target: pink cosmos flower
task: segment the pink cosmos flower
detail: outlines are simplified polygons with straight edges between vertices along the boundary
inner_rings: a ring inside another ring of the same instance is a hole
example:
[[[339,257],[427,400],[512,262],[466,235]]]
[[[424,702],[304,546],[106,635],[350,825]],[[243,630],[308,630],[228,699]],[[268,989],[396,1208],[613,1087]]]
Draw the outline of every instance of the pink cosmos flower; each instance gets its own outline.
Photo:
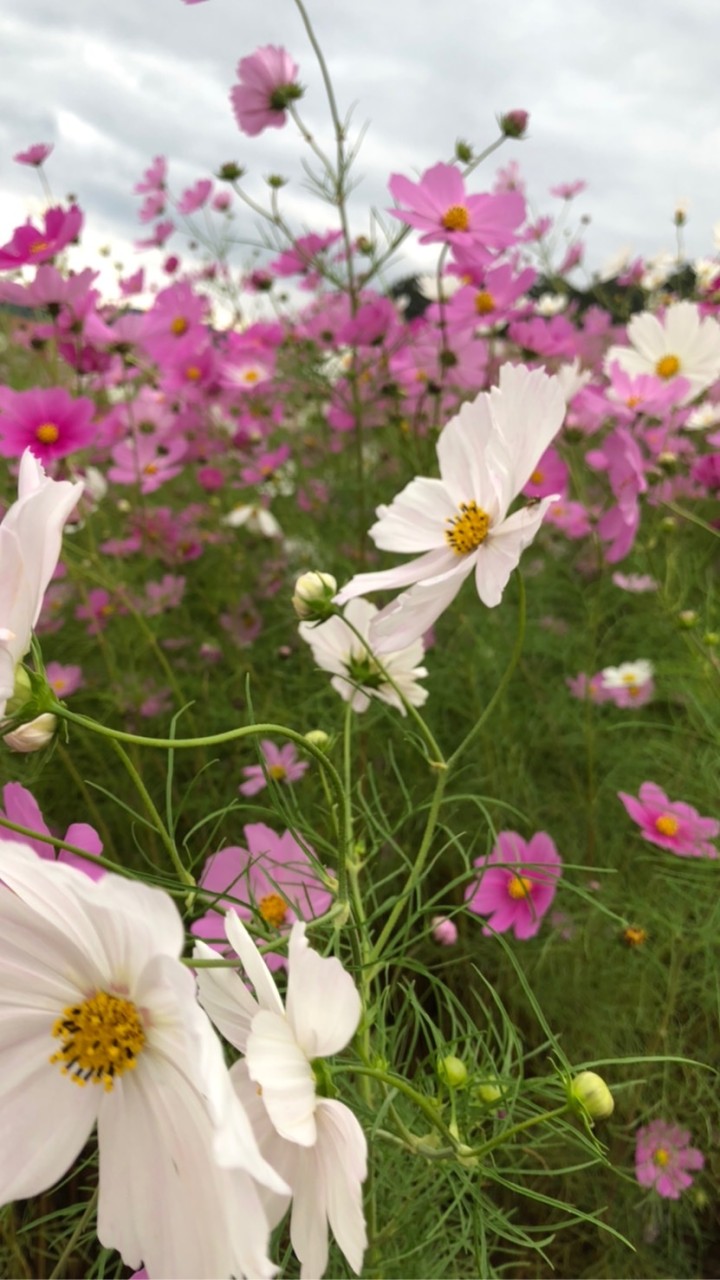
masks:
[[[388,211],[409,226],[423,230],[419,243],[444,243],[455,246],[471,243],[480,248],[503,248],[515,242],[517,229],[525,218],[525,201],[520,193],[466,195],[463,176],[456,166],[442,162],[425,171],[418,184],[398,173],[391,176],[388,188],[399,207]],[[487,261],[493,256],[488,252]]]
[[[550,189],[550,194],[558,198],[566,200],[571,200],[586,189],[587,183],[583,180],[577,180],[573,182],[563,183],[555,186]]]
[[[13,160],[17,163],[34,167],[40,167],[50,155],[54,148],[53,144],[42,144],[38,143],[32,145],[24,151],[19,152],[13,156]]]
[[[457,942],[458,936],[458,931],[457,926],[454,921],[447,917],[443,916],[434,916],[431,921],[433,938],[439,945],[446,946],[453,946]]]
[[[631,819],[640,827],[643,838],[651,843],[681,856],[717,858],[717,849],[708,841],[720,834],[720,822],[710,818],[702,818],[693,807],[683,802],[672,802],[658,785],[652,782],[645,782],[640,786],[639,799],[622,792],[618,795]]]
[[[647,660],[641,659],[632,662],[621,663],[618,667],[608,667],[602,670],[601,675],[603,689],[609,700],[614,702],[616,706],[623,708],[643,706],[652,699],[655,689],[652,663]]]
[[[282,128],[287,121],[286,109],[289,104],[302,96],[303,90],[296,80],[299,68],[283,48],[269,45],[257,50],[254,54],[239,60],[237,71],[240,84],[233,87],[230,94],[231,103],[239,129],[249,136],[258,136],[266,127]]]
[[[662,1198],[679,1199],[681,1192],[691,1186],[693,1181],[688,1171],[700,1171],[704,1165],[704,1157],[700,1150],[690,1146],[690,1136],[689,1131],[662,1120],[654,1120],[648,1125],[638,1130],[636,1138],[635,1164],[637,1182],[644,1187],[652,1187]]]
[[[160,439],[156,436],[139,434],[135,440],[122,442],[114,447],[111,454],[113,465],[108,472],[108,479],[119,484],[138,484],[143,495],[155,492],[162,484],[180,474],[187,447],[185,440],[181,437],[174,439]]]
[[[200,179],[192,186],[186,189],[182,194],[176,208],[181,215],[188,216],[204,206],[210,195],[213,186],[212,181],[205,179]]]
[[[83,397],[72,397],[62,387],[16,391],[4,386],[0,391],[0,455],[7,457],[19,457],[26,448],[31,448],[34,455],[44,464],[84,448],[94,439],[94,430],[91,424],[95,409],[93,402]]]
[[[265,764],[255,764],[244,767],[242,771],[246,781],[239,786],[238,791],[245,796],[255,795],[267,786],[268,777],[277,782],[282,782],[288,785],[302,777],[309,767],[309,763],[298,759],[296,748],[291,741],[279,748],[270,740],[261,740],[260,745]]]
[[[162,579],[156,582],[148,582],[145,587],[146,599],[140,601],[140,607],[145,617],[160,615],[165,612],[178,607],[181,603],[185,592],[186,578],[180,575],[165,574]]]
[[[51,835],[33,795],[18,782],[10,782],[3,789],[3,808],[0,812],[1,816],[12,822],[25,827],[37,833],[36,838],[20,835],[0,826],[0,841],[21,841],[31,847],[41,858],[58,861],[74,866],[95,881],[105,875],[105,869],[67,850],[58,850],[52,845],[44,841],[42,837]],[[96,856],[102,855],[103,845],[97,832],[86,823],[74,823],[67,830],[64,837],[65,842]]]
[[[75,617],[79,620],[88,620],[87,634],[91,636],[97,635],[106,628],[109,617],[117,612],[117,607],[107,590],[100,588],[94,588],[88,592],[86,602],[75,609]]]
[[[257,919],[267,928],[269,939],[285,934],[296,919],[312,919],[327,912],[332,901],[332,894],[324,885],[308,854],[287,830],[279,835],[262,822],[245,825],[244,831],[247,848],[230,846],[212,855],[205,864],[199,883],[201,888],[219,896],[207,913],[190,927],[193,935],[210,940],[222,939],[224,935],[222,912],[233,908],[245,920]],[[264,958],[272,970],[285,966],[286,961],[281,954],[271,953]]]
[[[82,686],[83,682],[82,668],[77,665],[63,665],[57,662],[49,662],[46,667],[46,676],[49,684],[58,698],[62,700],[70,696]]]
[[[611,697],[610,691],[603,686],[602,672],[599,672],[589,678],[586,673],[580,673],[575,677],[566,677],[566,683],[572,695],[581,700],[588,699],[594,703],[599,704],[609,701]]]
[[[612,575],[612,582],[622,590],[632,593],[640,593],[653,592],[658,590],[658,584],[656,580],[649,575],[633,574],[624,574],[618,571]]]
[[[143,194],[160,189],[164,189],[167,176],[167,159],[162,156],[156,156],[149,167],[145,172],[141,181],[136,184],[133,191],[138,194]]]
[[[496,845],[489,855],[475,860],[474,865],[481,870],[478,879],[465,890],[465,898],[469,910],[490,917],[482,932],[486,936],[513,930],[517,939],[529,939],[537,934],[543,917],[552,903],[562,868],[562,860],[550,836],[542,832],[536,833],[528,843],[518,833],[508,831],[499,833]]]
[[[72,205],[67,211],[58,206],[48,209],[44,216],[44,226],[40,229],[28,222],[16,229],[10,241],[0,248],[0,270],[15,270],[27,264],[37,264],[48,261],[79,236],[83,222],[83,215],[78,206]]]

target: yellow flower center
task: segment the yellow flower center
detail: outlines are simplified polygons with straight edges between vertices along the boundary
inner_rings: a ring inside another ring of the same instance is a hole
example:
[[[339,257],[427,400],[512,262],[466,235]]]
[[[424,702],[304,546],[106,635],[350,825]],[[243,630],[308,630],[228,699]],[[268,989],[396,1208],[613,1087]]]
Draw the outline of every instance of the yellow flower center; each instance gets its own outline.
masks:
[[[457,555],[465,555],[476,549],[487,537],[490,525],[490,516],[473,501],[466,503],[460,504],[459,514],[454,517],[448,519],[449,528],[445,530],[445,536],[448,543]]]
[[[655,821],[655,828],[659,833],[669,837],[675,836],[679,828],[679,820],[672,814],[666,813],[659,816]]]
[[[537,468],[530,476],[530,483],[537,485],[541,484],[544,479],[544,473]]]
[[[625,402],[628,407],[633,408],[637,406],[641,401],[640,395],[632,394],[626,398]]]
[[[37,440],[41,443],[47,445],[53,444],[58,440],[60,433],[59,429],[54,423],[46,422],[41,424],[37,427],[35,432]]]
[[[177,336],[181,336],[185,334],[189,326],[186,318],[182,316],[177,316],[172,321],[170,325],[170,329],[173,334]]]
[[[288,910],[287,905],[283,898],[277,893],[271,893],[261,898],[258,904],[258,909],[261,916],[266,922],[275,928],[280,928],[284,923],[286,919]]]
[[[33,254],[44,252],[49,246],[47,241],[41,240],[33,242],[30,246],[30,252]]]
[[[489,291],[483,290],[475,294],[475,307],[477,314],[484,315],[491,313],[495,308],[495,302],[492,294]]]
[[[467,208],[461,205],[452,205],[442,217],[441,223],[444,228],[450,231],[467,231],[469,227],[469,214]]]
[[[669,1163],[670,1157],[669,1153],[663,1146],[656,1149],[653,1155],[653,1160],[655,1164],[662,1168],[664,1168]]]
[[[647,940],[647,931],[640,926],[636,925],[628,925],[623,932],[623,939],[629,947],[637,947],[643,945]]]
[[[251,385],[255,383],[259,380],[260,375],[258,371],[253,369],[249,369],[244,372],[242,379],[245,384],[249,384]]]
[[[508,893],[512,900],[518,900],[529,897],[532,889],[532,882],[529,878],[520,876],[513,876],[508,883]]]
[[[202,376],[200,368],[195,365],[191,365],[186,368],[185,373],[186,378],[191,381],[198,381]]]
[[[82,1087],[88,1082],[102,1084],[106,1092],[111,1091],[116,1078],[135,1068],[137,1060],[147,1040],[140,1015],[133,1001],[99,990],[95,995],[76,1006],[68,1006],[54,1024],[51,1035],[61,1041],[61,1047],[50,1058],[50,1062],[61,1064],[61,1071]]]
[[[632,672],[626,672],[622,674],[622,681],[624,684],[629,686],[636,685],[638,678],[636,673]]]
[[[287,770],[282,764],[274,764],[267,769],[268,775],[276,781],[280,781],[287,777]]]
[[[143,469],[144,474],[149,475],[153,475],[157,474],[158,470],[157,464],[151,462],[147,463]]]
[[[656,368],[656,372],[659,377],[666,380],[675,376],[679,371],[681,366],[679,358],[673,354],[666,354],[657,361]]]

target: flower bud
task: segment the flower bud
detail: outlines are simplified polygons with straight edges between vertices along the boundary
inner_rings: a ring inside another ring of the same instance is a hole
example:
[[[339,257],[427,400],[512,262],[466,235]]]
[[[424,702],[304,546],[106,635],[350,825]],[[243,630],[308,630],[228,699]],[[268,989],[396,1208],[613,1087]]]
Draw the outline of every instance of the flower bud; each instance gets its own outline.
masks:
[[[57,727],[57,721],[55,716],[49,713],[44,713],[34,719],[21,725],[17,728],[4,736],[4,742],[12,751],[20,753],[31,753],[42,749],[52,741]]]
[[[450,1088],[461,1088],[466,1084],[468,1076],[467,1068],[461,1059],[453,1055],[448,1055],[438,1062],[437,1072],[440,1080]]]
[[[677,620],[680,627],[684,629],[691,629],[696,626],[698,619],[698,615],[696,611],[692,610],[681,610],[677,616]]]
[[[325,751],[329,748],[331,741],[330,736],[324,731],[320,729],[316,729],[307,732],[304,736],[306,741],[320,750]]]
[[[609,1117],[614,1109],[614,1100],[609,1088],[599,1075],[591,1071],[583,1071],[576,1076],[569,1085],[568,1094],[568,1099],[571,1104],[578,1104],[585,1113],[593,1119],[600,1119]]]
[[[457,942],[458,934],[458,930],[456,924],[448,918],[443,916],[436,916],[432,918],[432,935],[435,941],[441,945],[446,946],[452,946]]]
[[[317,571],[311,571],[304,574],[297,580],[292,601],[297,616],[304,621],[322,621],[331,616],[334,611],[332,600],[337,591],[337,580],[330,574]]]
[[[216,175],[219,180],[231,182],[241,179],[245,174],[246,170],[241,166],[234,162],[225,162],[220,167]]]
[[[455,147],[455,158],[463,164],[468,164],[472,162],[473,158],[473,150],[470,144],[458,138]]]
[[[500,117],[499,122],[502,133],[507,137],[517,139],[521,138],[525,135],[529,121],[529,113],[522,109],[512,109]]]
[[[503,1097],[503,1092],[496,1084],[489,1080],[480,1083],[477,1088],[477,1094],[480,1101],[488,1105],[498,1101]]]

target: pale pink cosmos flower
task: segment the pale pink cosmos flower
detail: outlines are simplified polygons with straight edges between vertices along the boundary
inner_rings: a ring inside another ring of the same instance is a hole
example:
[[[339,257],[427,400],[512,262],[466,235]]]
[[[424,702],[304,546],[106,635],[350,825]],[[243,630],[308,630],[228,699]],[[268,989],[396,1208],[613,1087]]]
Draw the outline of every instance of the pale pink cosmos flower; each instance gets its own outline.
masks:
[[[33,144],[24,151],[18,152],[13,156],[13,160],[17,163],[34,167],[40,167],[50,155],[54,148],[54,144],[45,144],[40,143]]]
[[[41,464],[28,449],[21,458],[18,479],[18,499],[6,512],[0,528],[0,715],[4,714],[7,700],[13,695],[16,668],[30,648],[32,631],[37,624],[46,590],[55,571],[60,554],[63,526],[83,493],[83,483],[58,482],[46,477]]]
[[[507,831],[498,834],[497,843],[489,855],[475,860],[474,864],[480,871],[478,878],[464,891],[468,910],[489,917],[482,931],[485,936],[513,930],[517,939],[529,939],[538,933],[543,917],[554,899],[558,880],[562,871],[562,860],[550,836],[543,832],[536,833],[528,843],[517,832]]]
[[[704,1157],[700,1150],[690,1146],[690,1132],[664,1120],[654,1120],[648,1125],[638,1130],[636,1137],[635,1166],[637,1182],[644,1187],[652,1187],[662,1198],[679,1199],[681,1192],[689,1188],[693,1181],[689,1171],[697,1172],[704,1167]]]
[[[619,707],[624,708],[642,706],[651,700],[655,691],[653,664],[647,660],[640,659],[633,662],[625,662],[616,667],[606,667],[600,672],[603,691],[607,696],[607,700],[612,701]]]
[[[525,200],[519,192],[467,195],[462,174],[456,166],[440,162],[424,172],[419,182],[414,182],[400,174],[392,174],[388,188],[399,206],[388,211],[407,225],[423,231],[419,243],[445,243],[451,245],[472,245],[477,252],[486,251],[484,260],[490,261],[493,255],[487,250],[507,247],[515,241],[517,229],[525,218]]]
[[[232,87],[230,99],[238,126],[247,136],[258,136],[266,127],[282,128],[286,122],[288,105],[302,96],[303,90],[297,82],[298,66],[283,48],[270,45],[258,49],[254,54],[240,60],[236,71],[241,84]]]
[[[369,532],[376,545],[383,550],[422,553],[400,567],[354,577],[335,598],[339,604],[376,590],[412,587],[379,614],[371,626],[370,641],[379,654],[408,645],[423,635],[455,597],[466,578],[474,572],[477,593],[486,607],[496,607],[524,549],[532,542],[556,494],[507,515],[511,504],[527,483],[563,422],[566,406],[560,383],[543,372],[504,364],[500,371],[499,386],[467,403],[442,431],[437,445],[440,479],[421,477],[412,480],[390,505],[377,508],[378,521]]]
[[[289,785],[301,778],[309,767],[309,763],[298,759],[296,748],[292,742],[285,743],[281,748],[270,740],[265,739],[260,741],[260,749],[265,763],[245,766],[242,771],[246,781],[241,784],[238,789],[241,794],[247,796],[255,795],[268,785],[268,779]]]
[[[714,845],[709,842],[720,834],[720,822],[714,819],[701,817],[695,808],[681,801],[672,802],[657,784],[648,781],[641,785],[638,799],[621,791],[618,795],[631,819],[641,828],[641,834],[648,842],[682,856],[717,858],[718,854]]]
[[[62,862],[75,867],[94,880],[101,878],[105,873],[104,868],[67,850],[58,849],[41,838],[52,834],[46,824],[37,802],[31,792],[17,782],[9,782],[3,789],[3,808],[0,812],[1,816],[36,833],[36,838],[31,838],[0,827],[0,841],[21,841],[29,846],[42,858]],[[74,823],[66,830],[64,841],[97,857],[103,852],[103,843],[94,828],[85,823]]]
[[[86,629],[88,635],[93,636],[98,634],[105,629],[108,623],[108,619],[118,612],[118,608],[109,592],[102,588],[93,588],[87,593],[87,597],[84,603],[75,608],[75,619],[88,621],[88,625]]]
[[[99,1160],[98,1237],[104,1248],[117,1249],[126,1265],[136,1270],[143,1262],[150,1276],[194,1277],[205,1280],[232,1275],[271,1277],[275,1272],[267,1256],[268,1226],[257,1181],[281,1195],[287,1186],[262,1156],[244,1108],[232,1086],[218,1038],[196,1000],[195,979],[180,959],[186,939],[178,910],[165,892],[109,873],[96,882],[69,865],[41,859],[27,845],[2,840],[0,850],[0,970],[3,974],[0,1002],[0,1204],[43,1194],[71,1169],[97,1125]]]
[[[312,1061],[336,1055],[346,1047],[357,1029],[361,1013],[361,1000],[354,983],[337,958],[320,956],[308,943],[303,922],[294,923],[290,937],[286,1007],[254,943],[234,911],[226,917],[227,939],[239,956],[255,996],[237,974],[218,969],[202,969],[197,976],[201,1002],[223,1036],[246,1056],[230,1068],[233,1084],[249,1115],[262,1152],[288,1183],[291,1193],[290,1240],[301,1263],[301,1280],[320,1280],[328,1264],[328,1227],[352,1270],[359,1275],[367,1240],[362,1201],[362,1184],[367,1174],[367,1142],[358,1120],[343,1102],[318,1096]],[[287,1210],[290,1197],[262,1191],[271,1226],[277,1225]],[[205,959],[214,954],[200,942],[193,953]]]
[[[200,879],[200,887],[218,896],[207,912],[190,927],[193,935],[210,940],[221,939],[225,930],[220,912],[235,909],[244,920],[256,920],[266,929],[269,942],[285,935],[296,919],[310,920],[325,913],[331,905],[332,893],[323,882],[319,869],[289,831],[278,834],[262,822],[245,825],[244,831],[247,848],[231,846],[214,854],[207,860]],[[271,970],[285,966],[284,955],[272,952],[266,955],[266,961]]]
[[[48,663],[46,667],[46,675],[48,683],[58,698],[62,700],[70,696],[78,690],[83,684],[83,675],[81,667],[73,664],[65,665],[53,661]]]
[[[364,713],[374,698],[406,714],[405,701],[413,706],[422,706],[428,697],[427,691],[419,682],[428,672],[421,664],[424,656],[424,644],[421,636],[404,646],[396,645],[382,655],[382,665],[394,683],[388,681],[375,660],[370,638],[374,621],[379,615],[376,606],[363,599],[352,599],[344,610],[344,616],[335,615],[319,625],[301,621],[298,634],[309,644],[318,667],[332,673],[331,685],[356,713]]]
[[[610,690],[604,689],[601,671],[590,677],[583,672],[574,677],[566,677],[566,683],[572,695],[581,700],[588,699],[597,705],[611,700]]]
[[[433,938],[439,945],[446,946],[453,946],[457,942],[458,936],[458,931],[457,926],[454,921],[445,916],[434,916],[431,921]]]
[[[618,571],[612,574],[612,582],[621,589],[627,592],[634,593],[640,593],[653,592],[658,590],[658,584],[656,580],[649,575],[633,574],[625,574]]]

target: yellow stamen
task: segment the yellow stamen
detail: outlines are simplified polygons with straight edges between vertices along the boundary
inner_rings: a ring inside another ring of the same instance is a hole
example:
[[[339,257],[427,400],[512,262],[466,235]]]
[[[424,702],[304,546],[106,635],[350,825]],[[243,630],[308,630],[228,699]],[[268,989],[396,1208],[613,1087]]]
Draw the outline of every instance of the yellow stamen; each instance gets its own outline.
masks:
[[[667,813],[659,815],[655,822],[655,827],[658,832],[665,836],[672,837],[676,835],[680,824],[678,819],[672,814]]]
[[[40,443],[47,445],[54,444],[58,439],[60,435],[59,429],[54,423],[46,422],[41,424],[37,427],[35,432],[36,438]]]
[[[672,354],[666,354],[657,361],[656,366],[656,372],[659,377],[667,380],[675,376],[679,371],[681,366],[679,358]]]
[[[258,903],[258,911],[263,919],[274,928],[280,928],[284,923],[286,919],[288,910],[287,905],[283,898],[277,893],[270,893],[262,898]]]
[[[258,370],[250,369],[243,372],[242,381],[246,384],[252,385],[258,381],[260,377]]]
[[[491,313],[495,308],[495,302],[492,294],[489,291],[483,290],[476,293],[475,300],[475,307],[477,314],[484,315]]]
[[[622,935],[625,943],[632,948],[643,945],[647,940],[647,931],[640,926],[636,925],[630,925],[625,928]]]
[[[287,775],[287,770],[282,764],[275,764],[267,768],[268,775],[274,780],[279,781],[283,780]]]
[[[77,1005],[67,1007],[53,1025],[52,1035],[61,1041],[61,1048],[50,1057],[50,1062],[61,1064],[61,1072],[83,1087],[87,1082],[102,1084],[106,1092],[112,1091],[114,1080],[129,1070],[133,1070],[146,1041],[142,1020],[134,1002],[101,990]]]
[[[48,249],[49,245],[47,241],[41,240],[33,242],[30,246],[30,253],[35,254],[42,252]]]
[[[441,223],[444,228],[450,231],[467,231],[469,227],[469,214],[467,208],[461,205],[452,205],[442,217]]]
[[[544,479],[544,473],[537,468],[530,476],[530,483],[537,485],[541,484]]]
[[[657,1165],[662,1168],[666,1167],[669,1162],[670,1158],[669,1152],[664,1147],[658,1147],[653,1155],[653,1162]]]
[[[186,318],[182,316],[177,316],[172,321],[170,325],[171,332],[176,336],[181,336],[185,334],[189,326]]]
[[[511,898],[516,901],[529,897],[532,889],[532,882],[529,878],[521,876],[513,876],[508,883],[508,893]]]
[[[191,365],[186,368],[185,373],[186,378],[191,381],[198,381],[202,375],[201,369],[195,365]]]
[[[149,475],[156,475],[158,471],[158,467],[155,463],[149,462],[143,469],[144,474]]]
[[[490,516],[473,501],[460,504],[459,513],[456,517],[448,518],[447,523],[451,526],[445,532],[445,536],[448,543],[457,555],[466,555],[476,549],[487,537],[490,526]]]

